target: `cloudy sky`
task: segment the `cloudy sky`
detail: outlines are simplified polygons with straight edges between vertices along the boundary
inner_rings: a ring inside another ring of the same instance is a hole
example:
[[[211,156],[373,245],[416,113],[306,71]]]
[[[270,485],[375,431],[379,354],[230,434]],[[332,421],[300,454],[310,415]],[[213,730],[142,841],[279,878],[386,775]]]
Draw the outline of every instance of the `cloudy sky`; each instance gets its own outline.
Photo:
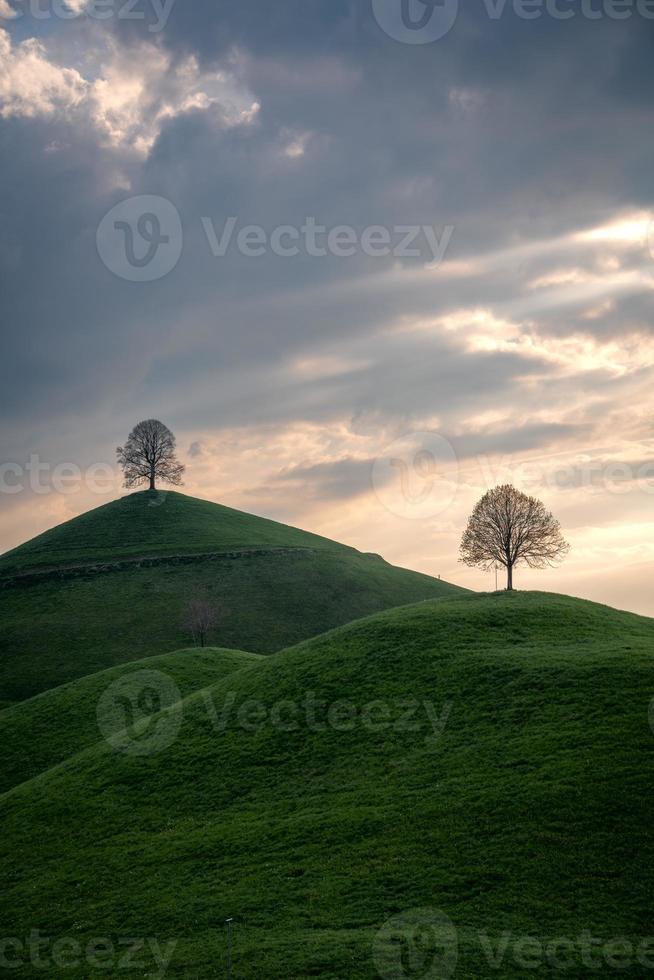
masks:
[[[0,550],[121,493],[114,450],[138,419],[158,416],[175,431],[190,493],[321,532],[391,560],[477,588],[494,587],[494,576],[460,566],[457,545],[468,513],[483,489],[508,480],[542,498],[559,518],[573,550],[560,570],[518,573],[516,584],[568,592],[654,615],[654,438],[652,427],[654,240],[654,131],[650,89],[654,3],[605,0],[425,4],[419,0],[0,0],[0,321],[3,331]]]

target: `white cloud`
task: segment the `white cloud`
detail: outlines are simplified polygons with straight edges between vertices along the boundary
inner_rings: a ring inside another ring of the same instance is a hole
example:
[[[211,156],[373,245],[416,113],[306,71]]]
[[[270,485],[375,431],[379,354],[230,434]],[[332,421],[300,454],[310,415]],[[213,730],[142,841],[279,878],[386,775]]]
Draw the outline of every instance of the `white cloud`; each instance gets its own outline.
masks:
[[[99,48],[86,53],[86,75],[77,67],[60,64],[50,53],[45,43],[33,38],[14,46],[7,31],[0,29],[0,116],[42,117],[57,114],[93,125],[106,145],[130,149],[140,155],[147,155],[166,120],[191,110],[213,111],[222,126],[233,126],[251,123],[257,115],[259,106],[249,93],[241,88],[229,70],[202,70],[194,56],[175,64],[171,55],[155,43],[143,42],[138,48],[122,49],[112,40],[105,38]]]
[[[49,116],[58,111],[65,112],[80,106],[88,96],[89,84],[76,69],[63,67],[52,63],[48,58],[44,45],[32,37],[13,48],[8,32],[0,28],[0,117],[23,116],[28,117]]]
[[[114,49],[99,78],[93,83],[91,95],[92,117],[99,129],[105,133],[110,143],[131,146],[138,152],[146,154],[155,141],[165,120],[193,110],[207,111],[215,109],[222,125],[232,126],[250,123],[255,118],[259,107],[249,94],[240,91],[232,76],[226,71],[202,71],[193,56],[174,66],[168,53],[153,44],[142,44],[135,59],[133,52],[126,53]]]
[[[605,225],[580,232],[576,237],[580,242],[608,242],[629,245],[641,245],[645,243],[652,224],[652,215],[648,211],[619,218]]]
[[[306,152],[308,144],[311,138],[312,134],[306,131],[302,132],[298,132],[284,128],[280,135],[283,146],[283,154],[290,159],[296,159],[304,156]]]

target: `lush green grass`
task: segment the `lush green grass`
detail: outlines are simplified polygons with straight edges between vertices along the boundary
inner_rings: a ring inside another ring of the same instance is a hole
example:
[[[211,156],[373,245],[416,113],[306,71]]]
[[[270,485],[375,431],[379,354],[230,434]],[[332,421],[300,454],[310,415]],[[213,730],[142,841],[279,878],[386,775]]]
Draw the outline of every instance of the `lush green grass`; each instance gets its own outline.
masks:
[[[87,560],[92,553],[99,564],[130,553],[187,553],[202,546],[209,552],[239,545],[244,554],[187,564],[167,563],[149,567],[130,565],[115,571],[71,577],[46,576],[43,580],[0,589],[0,702],[13,703],[74,679],[126,661],[170,651],[189,643],[182,626],[185,602],[199,594],[209,594],[219,613],[209,641],[218,646],[269,653],[372,612],[426,598],[464,593],[449,583],[387,564],[383,560],[292,529],[174,493],[166,494],[160,506],[149,507],[147,492],[130,496],[61,526],[6,556],[5,561],[40,562],[50,566],[64,560]]]
[[[120,665],[55,688],[0,712],[0,743],[4,747],[0,759],[0,793],[49,769],[97,742],[101,735],[98,718],[98,704],[105,690],[138,672],[137,684],[147,680],[146,672],[153,673],[154,684],[162,671],[171,681],[170,694],[184,697],[262,658],[258,655],[241,651],[216,648],[191,648]],[[119,727],[114,719],[102,717],[103,724],[113,722],[112,731]]]
[[[266,547],[303,547],[323,550],[352,551],[344,546],[320,536],[173,491],[140,491],[101,506],[44,533],[0,557],[0,576],[30,569],[65,565],[106,562],[143,556],[187,554],[227,551],[231,549]]]
[[[648,705],[654,691],[654,621],[565,597],[530,593],[445,599],[390,611],[323,635],[240,670],[156,717],[133,739],[170,735],[172,742],[153,755],[137,756],[101,743],[61,767],[13,790],[0,800],[0,859],[5,888],[0,916],[6,936],[26,937],[35,925],[50,938],[153,937],[178,942],[167,976],[202,979],[225,975],[223,919],[235,916],[234,977],[288,980],[311,977],[360,980],[377,976],[371,952],[374,936],[389,916],[418,907],[442,910],[455,924],[460,945],[456,978],[564,976],[579,978],[616,972],[604,958],[596,972],[583,964],[581,950],[569,952],[570,967],[530,969],[516,961],[515,939],[578,939],[585,929],[602,941],[623,936],[635,943],[652,934],[651,905],[654,892],[654,843],[650,805],[654,763],[654,738],[648,724]],[[298,704],[295,730],[282,730],[267,717],[251,730],[256,708],[237,714],[251,700],[292,717],[290,702]],[[484,934],[495,947],[508,931],[508,946],[500,968],[492,968],[483,952]],[[158,976],[149,953],[138,968],[108,971],[126,977]],[[107,974],[86,964],[67,969],[65,976],[91,979]],[[361,711],[374,700],[376,722],[387,712],[386,727],[364,725]],[[219,712],[232,704],[225,730],[214,729],[209,706]],[[430,975],[407,961],[389,977]],[[414,730],[406,728],[407,702],[418,703]],[[640,978],[649,972],[634,962],[621,974]],[[307,698],[313,699],[316,723],[307,723]],[[424,701],[445,727],[431,727]],[[44,975],[25,964],[13,976]],[[342,705],[345,699],[357,710],[353,725]]]

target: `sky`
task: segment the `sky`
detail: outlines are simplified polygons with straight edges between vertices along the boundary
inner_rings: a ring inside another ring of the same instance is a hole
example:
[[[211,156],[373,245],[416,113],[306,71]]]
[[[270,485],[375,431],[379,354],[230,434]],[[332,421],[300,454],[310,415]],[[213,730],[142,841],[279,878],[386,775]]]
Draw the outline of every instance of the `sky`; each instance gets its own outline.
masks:
[[[0,322],[3,336],[0,486],[0,551],[123,493],[114,451],[139,419],[158,417],[174,431],[186,471],[185,492],[322,533],[393,561],[477,589],[495,588],[494,574],[462,566],[457,551],[468,514],[485,489],[506,481],[542,499],[558,518],[572,550],[561,567],[544,571],[516,570],[516,586],[566,592],[654,616],[654,438],[652,431],[654,240],[654,128],[650,94],[654,4],[648,0],[480,0],[476,2],[399,0],[0,0]]]

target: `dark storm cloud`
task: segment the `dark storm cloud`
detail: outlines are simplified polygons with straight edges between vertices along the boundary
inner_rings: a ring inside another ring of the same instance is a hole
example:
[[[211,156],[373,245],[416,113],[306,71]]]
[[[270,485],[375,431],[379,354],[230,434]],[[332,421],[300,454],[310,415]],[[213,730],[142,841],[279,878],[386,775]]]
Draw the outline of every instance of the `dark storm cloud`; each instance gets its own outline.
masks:
[[[369,5],[330,0],[214,3],[177,3],[159,43],[179,60],[194,54],[206,70],[226,66],[262,106],[254,123],[227,129],[211,111],[188,109],[167,120],[147,157],[137,158],[124,147],[106,148],[88,119],[69,114],[0,121],[3,196],[0,247],[4,341],[4,422],[29,441],[85,412],[95,428],[109,411],[123,429],[135,412],[150,414],[164,395],[186,425],[214,416],[219,424],[254,424],[263,419],[319,419],[369,412],[409,417],[439,413],[447,418],[516,395],[522,377],[551,370],[534,355],[470,352],[460,340],[450,343],[409,334],[380,340],[379,331],[401,317],[439,317],[459,308],[498,304],[525,291],[525,280],[569,259],[520,259],[488,276],[400,283],[391,287],[393,259],[245,257],[234,251],[221,260],[211,256],[200,220],[209,215],[219,229],[230,214],[265,228],[302,223],[308,214],[329,225],[454,224],[448,261],[599,223],[620,208],[651,202],[652,138],[640,96],[653,29],[643,22],[523,22],[509,14],[493,23],[479,10],[462,9],[452,33],[436,44],[418,48],[393,42],[375,24]],[[129,194],[162,194],[175,204],[182,218],[186,243],[179,264],[167,277],[150,285],[121,281],[101,265],[95,250],[96,225],[110,207]],[[353,348],[364,367],[302,381],[289,367],[289,361]],[[618,312],[574,325],[609,336],[648,319],[648,299],[620,298]],[[139,23],[115,22],[103,27],[134,47],[153,38]],[[539,321],[547,333],[570,330],[571,318],[545,311]],[[79,25],[65,24],[55,31],[60,56],[73,45]],[[284,147],[304,138],[303,155],[289,158]],[[420,267],[422,258],[398,265]]]

